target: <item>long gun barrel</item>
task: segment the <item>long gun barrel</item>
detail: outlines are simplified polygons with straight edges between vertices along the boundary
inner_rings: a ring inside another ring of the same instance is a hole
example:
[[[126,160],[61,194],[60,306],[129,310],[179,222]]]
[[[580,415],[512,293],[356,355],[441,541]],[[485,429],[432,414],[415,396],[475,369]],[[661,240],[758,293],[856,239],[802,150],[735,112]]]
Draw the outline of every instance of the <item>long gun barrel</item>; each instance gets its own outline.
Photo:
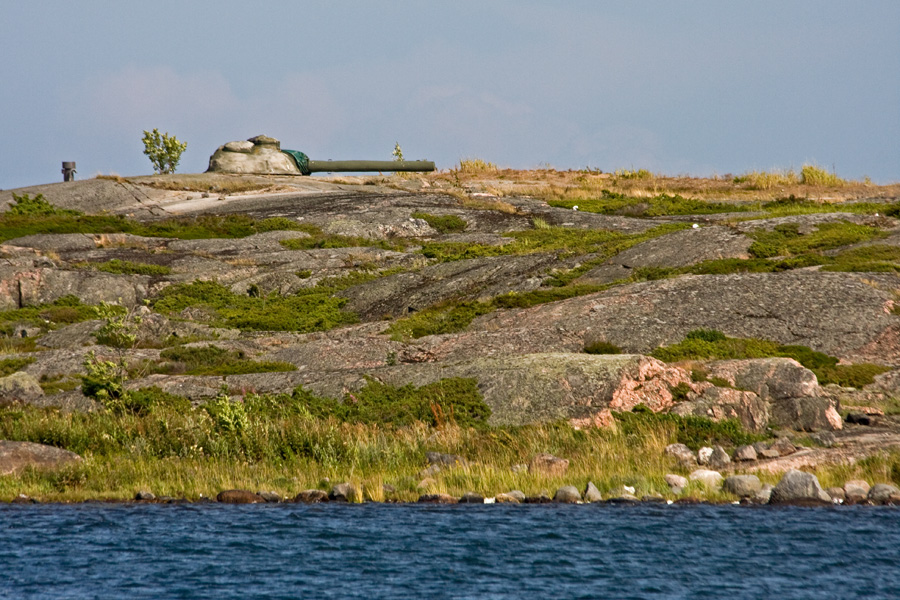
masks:
[[[435,170],[434,162],[425,160],[411,161],[382,161],[360,160],[312,160],[301,151],[281,149],[281,151],[291,156],[303,175],[309,175],[315,172],[395,172],[399,171],[420,172],[430,172]]]
[[[308,160],[309,172],[390,172],[399,171],[422,172],[430,172],[435,170],[435,162],[423,160],[411,161],[383,161],[361,160]]]

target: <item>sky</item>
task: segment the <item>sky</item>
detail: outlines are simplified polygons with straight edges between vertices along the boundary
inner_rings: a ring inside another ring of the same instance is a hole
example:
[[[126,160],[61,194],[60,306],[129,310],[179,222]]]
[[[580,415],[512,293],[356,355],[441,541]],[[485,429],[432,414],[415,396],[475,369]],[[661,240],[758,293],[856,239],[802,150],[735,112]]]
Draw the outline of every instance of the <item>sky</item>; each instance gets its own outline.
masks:
[[[435,160],[439,169],[453,168],[461,159],[479,158],[509,168],[644,169],[668,175],[724,175],[816,164],[847,178],[869,177],[877,183],[900,182],[900,3],[895,0],[605,1],[594,0],[310,1],[65,0],[0,1],[0,190],[61,180],[61,161],[76,161],[79,180],[102,174],[129,176],[153,173],[141,142],[143,131],[157,128],[187,143],[178,172],[203,172],[218,145],[264,133],[315,159],[389,159],[398,141],[406,158]]]

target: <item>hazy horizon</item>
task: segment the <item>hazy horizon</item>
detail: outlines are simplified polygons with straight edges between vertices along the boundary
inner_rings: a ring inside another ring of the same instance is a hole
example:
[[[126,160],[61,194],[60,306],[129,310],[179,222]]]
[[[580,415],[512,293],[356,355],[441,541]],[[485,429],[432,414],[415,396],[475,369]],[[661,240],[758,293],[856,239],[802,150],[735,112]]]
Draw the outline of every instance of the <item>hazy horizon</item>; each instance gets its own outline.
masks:
[[[257,7],[234,1],[181,3],[170,0],[141,4],[86,2],[6,3],[0,11],[2,125],[0,129],[0,189],[60,181],[61,161],[77,161],[78,179],[113,173],[128,176],[152,173],[141,143],[142,131],[158,128],[188,143],[178,172],[203,172],[214,149],[227,142],[265,133],[316,159],[389,159],[396,141],[409,159],[428,158],[445,170],[464,158],[477,157],[510,168],[644,168],[658,173],[700,176],[818,165],[845,178],[900,182],[900,4],[881,0],[853,4],[835,1],[643,3],[494,1],[445,4],[348,2],[273,2]]]

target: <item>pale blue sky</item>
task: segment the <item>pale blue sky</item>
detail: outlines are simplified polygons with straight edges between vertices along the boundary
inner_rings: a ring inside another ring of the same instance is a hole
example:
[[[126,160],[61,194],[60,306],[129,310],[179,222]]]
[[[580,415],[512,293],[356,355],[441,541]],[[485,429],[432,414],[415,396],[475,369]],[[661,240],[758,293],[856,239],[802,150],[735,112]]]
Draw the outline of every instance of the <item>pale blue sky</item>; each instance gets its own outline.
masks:
[[[388,159],[397,140],[408,158],[428,158],[449,169],[462,158],[477,157],[513,168],[644,168],[667,174],[710,175],[818,164],[851,179],[866,176],[883,183],[900,181],[900,1],[795,0],[630,2],[493,0],[443,2],[239,1],[0,1],[0,189],[58,181],[61,160],[76,160],[80,179],[108,172],[128,176],[153,172],[139,142],[144,129],[160,128],[189,143],[178,171],[202,172],[217,145],[265,133],[317,159],[361,158]]]

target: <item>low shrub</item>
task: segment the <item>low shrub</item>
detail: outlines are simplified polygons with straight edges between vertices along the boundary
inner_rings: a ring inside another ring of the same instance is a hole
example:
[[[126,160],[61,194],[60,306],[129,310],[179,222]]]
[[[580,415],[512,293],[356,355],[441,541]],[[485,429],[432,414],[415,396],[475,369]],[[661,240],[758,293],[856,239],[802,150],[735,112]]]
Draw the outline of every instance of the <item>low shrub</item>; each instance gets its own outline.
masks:
[[[230,375],[256,373],[292,371],[297,369],[293,364],[279,361],[257,361],[248,359],[243,351],[237,350],[228,350],[211,345],[204,346],[177,346],[163,350],[160,354],[160,358],[176,363],[169,366],[168,372],[183,372],[189,375]]]
[[[59,208],[49,203],[42,194],[38,194],[33,198],[28,194],[18,195],[12,192],[12,197],[13,201],[8,208],[7,215],[22,216],[76,216],[82,214],[77,211],[73,210]]]

